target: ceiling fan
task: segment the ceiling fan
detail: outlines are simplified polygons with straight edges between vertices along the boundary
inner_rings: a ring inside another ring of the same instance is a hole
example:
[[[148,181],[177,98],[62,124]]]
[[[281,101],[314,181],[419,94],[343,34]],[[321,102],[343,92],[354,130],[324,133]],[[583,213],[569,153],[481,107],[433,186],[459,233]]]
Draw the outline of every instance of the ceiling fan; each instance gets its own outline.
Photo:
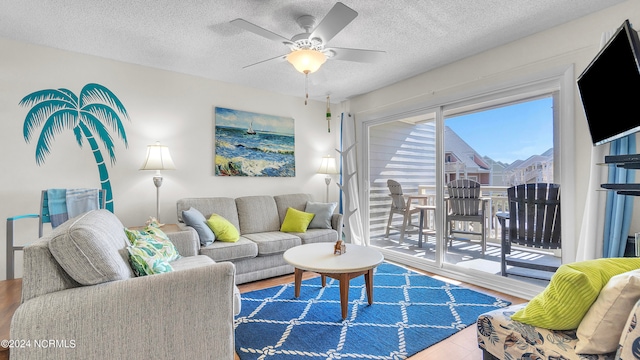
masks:
[[[295,35],[289,39],[240,18],[231,21],[232,24],[266,38],[283,44],[291,49],[289,53],[248,65],[243,68],[273,61],[288,61],[299,71],[307,75],[318,70],[323,63],[328,59],[342,60],[360,62],[375,62],[385,51],[347,48],[326,47],[327,43],[357,17],[359,13],[338,1],[314,29],[316,22],[315,16],[307,15],[300,16],[296,21],[305,32]]]

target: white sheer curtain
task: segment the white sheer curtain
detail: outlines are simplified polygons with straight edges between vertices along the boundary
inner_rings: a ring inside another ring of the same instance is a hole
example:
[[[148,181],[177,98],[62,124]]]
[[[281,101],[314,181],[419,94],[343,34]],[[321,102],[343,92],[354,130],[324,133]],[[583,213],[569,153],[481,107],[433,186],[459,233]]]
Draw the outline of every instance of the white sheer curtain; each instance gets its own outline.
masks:
[[[598,191],[600,184],[606,182],[608,170],[607,166],[596,165],[604,161],[604,155],[608,153],[609,145],[601,145],[592,148],[591,153],[591,165],[589,183],[583,216],[581,230],[577,248],[576,261],[588,260],[592,259],[601,258],[603,254],[603,240],[606,203],[606,191]]]
[[[606,182],[609,167],[596,164],[604,162],[604,156],[609,153],[609,145],[600,145],[591,148],[590,174],[589,183],[582,222],[581,230],[577,248],[576,261],[595,259],[603,257],[603,242],[606,201],[606,191],[596,191],[600,188],[600,184]],[[615,30],[603,33],[601,37],[600,48],[604,47],[607,41],[611,38]]]
[[[339,185],[343,193],[344,208],[343,209],[344,233],[346,242],[358,245],[369,245],[369,240],[364,238],[363,233],[363,229],[359,206],[357,171],[355,118],[346,113],[342,113],[341,120],[341,149],[337,151],[341,154],[342,176],[342,181]]]

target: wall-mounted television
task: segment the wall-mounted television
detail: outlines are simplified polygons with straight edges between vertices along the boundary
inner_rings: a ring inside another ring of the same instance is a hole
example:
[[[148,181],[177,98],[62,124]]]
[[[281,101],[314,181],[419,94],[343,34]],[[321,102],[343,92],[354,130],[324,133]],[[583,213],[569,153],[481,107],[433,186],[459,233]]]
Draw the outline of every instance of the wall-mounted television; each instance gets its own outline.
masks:
[[[640,41],[637,33],[626,20],[577,79],[577,83],[594,146],[606,143],[633,133],[640,131],[640,68],[638,60],[640,53]]]

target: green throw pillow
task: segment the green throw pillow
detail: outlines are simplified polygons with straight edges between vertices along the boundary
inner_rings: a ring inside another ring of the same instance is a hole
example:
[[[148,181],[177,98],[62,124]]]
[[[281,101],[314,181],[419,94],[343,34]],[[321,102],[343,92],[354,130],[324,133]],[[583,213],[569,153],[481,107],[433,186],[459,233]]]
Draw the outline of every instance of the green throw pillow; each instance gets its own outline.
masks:
[[[640,268],[640,258],[604,258],[600,259],[577,262],[560,266],[543,292],[534,297],[525,307],[511,316],[511,319],[538,327],[554,330],[567,330],[576,329],[591,306],[598,296],[600,291],[607,283],[611,277],[632,270]]]
[[[289,207],[285,216],[283,223],[282,223],[280,231],[285,232],[295,232],[302,233],[306,232],[307,228],[312,220],[316,214],[305,212]]]
[[[179,259],[181,257],[178,252],[176,247],[162,230],[154,226],[150,225],[141,230],[132,230],[125,228],[125,232],[132,246],[137,246],[137,242],[142,241],[152,242],[156,253],[157,251],[160,257],[169,262]]]
[[[207,221],[207,225],[211,228],[215,235],[215,239],[220,241],[227,242],[237,242],[240,236],[238,231],[235,226],[223,217],[217,214],[212,214]]]

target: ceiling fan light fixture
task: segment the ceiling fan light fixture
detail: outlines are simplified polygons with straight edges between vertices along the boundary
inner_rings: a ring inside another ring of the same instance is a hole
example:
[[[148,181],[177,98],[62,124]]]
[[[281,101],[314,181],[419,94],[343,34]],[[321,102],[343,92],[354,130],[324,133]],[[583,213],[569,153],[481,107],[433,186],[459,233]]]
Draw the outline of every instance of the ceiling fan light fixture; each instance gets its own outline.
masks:
[[[293,65],[298,71],[305,74],[309,74],[317,71],[326,60],[327,59],[325,54],[319,51],[310,49],[301,49],[293,51],[287,55],[287,61]]]

